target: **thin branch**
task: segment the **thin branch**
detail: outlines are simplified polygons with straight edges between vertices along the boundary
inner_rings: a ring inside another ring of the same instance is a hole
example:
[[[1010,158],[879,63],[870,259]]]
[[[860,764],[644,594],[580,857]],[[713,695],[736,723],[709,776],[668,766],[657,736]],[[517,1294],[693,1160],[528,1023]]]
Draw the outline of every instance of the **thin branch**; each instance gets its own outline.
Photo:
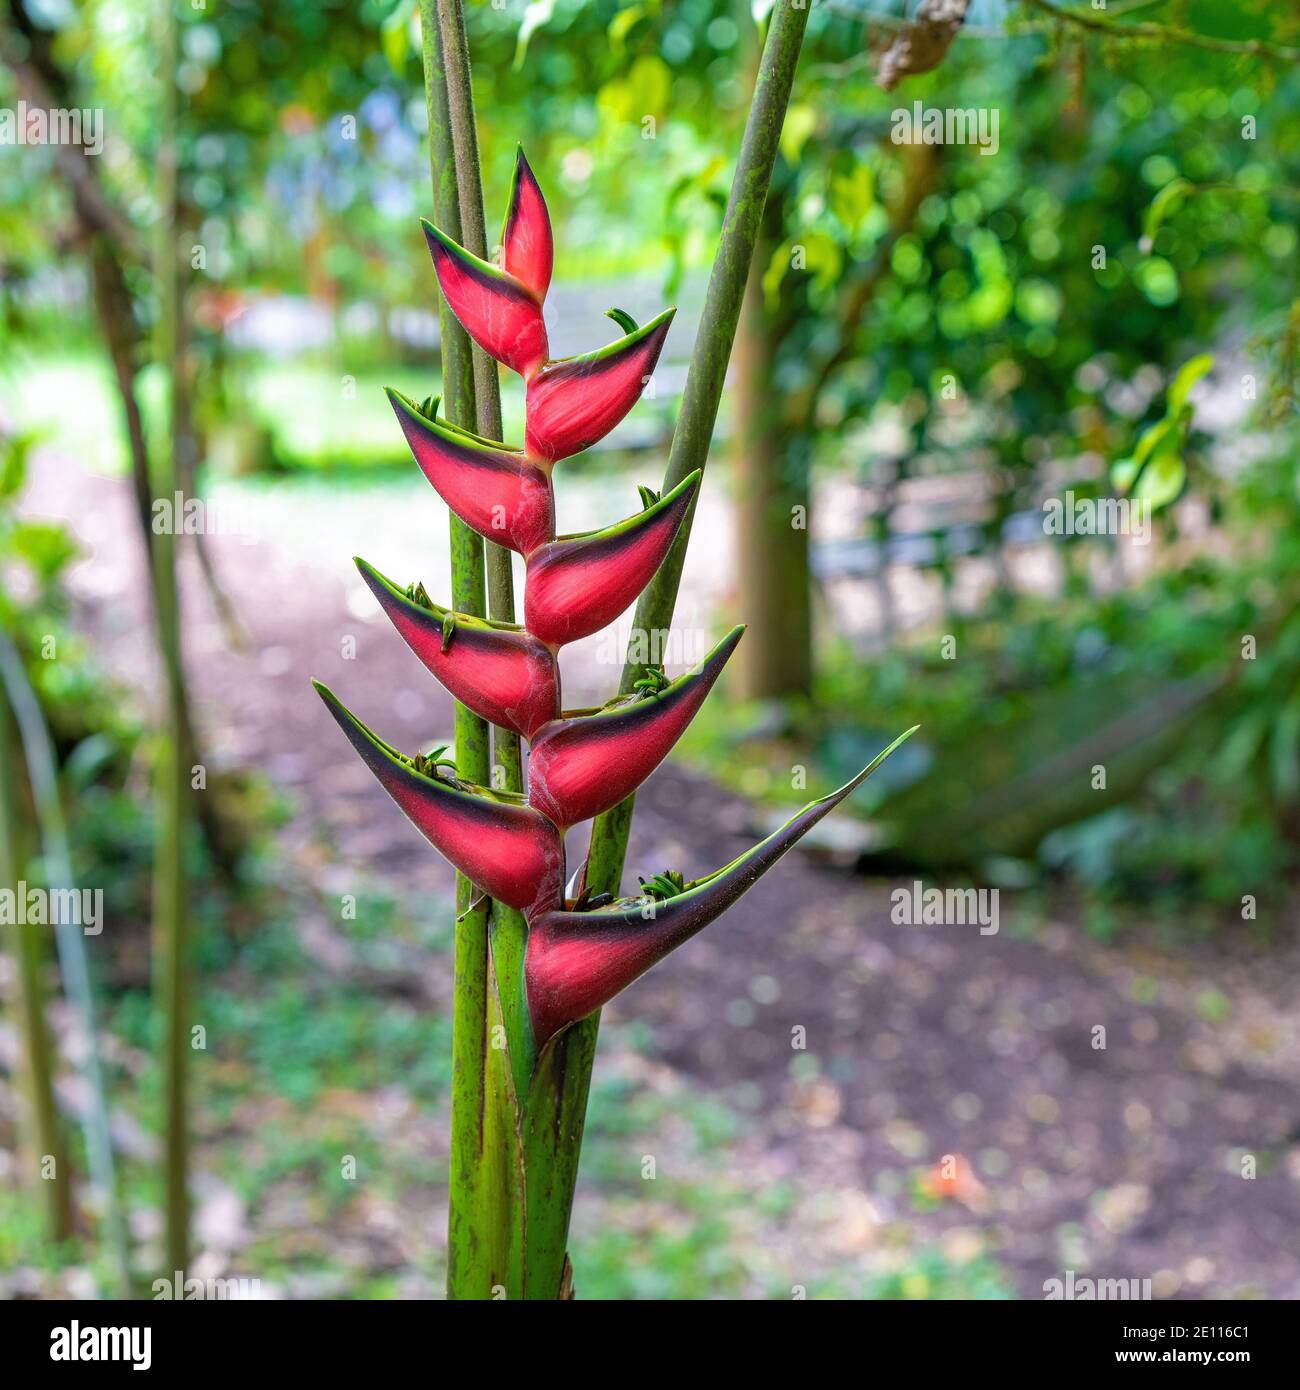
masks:
[[[1248,56],[1290,63],[1300,62],[1300,49],[1273,44],[1260,40],[1238,40],[1209,36],[1152,21],[1132,23],[1117,23],[1111,18],[1103,19],[1094,14],[1059,8],[1048,0],[1023,0],[1027,4],[1059,22],[1068,23],[1108,38],[1178,43],[1205,51],[1240,56]]]
[[[13,73],[20,93],[31,106],[47,110],[69,106],[63,77],[53,60],[50,33],[35,26],[23,3],[10,3],[7,20],[0,23],[0,56]],[[110,238],[123,256],[138,264],[147,265],[151,259],[138,233],[104,189],[94,162],[82,144],[57,144],[51,147],[53,158],[70,185],[81,222]]]

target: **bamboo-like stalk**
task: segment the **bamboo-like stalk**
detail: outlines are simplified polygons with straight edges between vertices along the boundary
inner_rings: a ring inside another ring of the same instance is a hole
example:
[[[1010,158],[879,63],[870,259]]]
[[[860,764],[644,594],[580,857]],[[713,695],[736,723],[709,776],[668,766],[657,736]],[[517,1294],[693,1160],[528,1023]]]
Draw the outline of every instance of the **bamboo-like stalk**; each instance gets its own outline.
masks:
[[[155,752],[155,850],[153,882],[154,988],[163,1022],[161,1061],[164,1083],[165,1273],[188,1268],[190,1204],[188,1186],[189,1146],[188,1098],[191,989],[189,975],[184,841],[189,809],[188,773],[183,755],[187,744],[174,528],[155,528],[152,539],[157,640],[165,677],[165,717]],[[177,328],[182,291],[175,233],[178,184],[177,27],[172,0],[160,0],[161,139],[156,168],[160,215],[154,256],[159,308],[155,342],[156,357],[168,376],[166,444],[152,458],[151,487],[154,498],[171,498],[175,493],[180,420],[174,404],[181,372],[177,356]]]
[[[461,0],[435,0],[443,55],[447,105],[460,215],[460,245],[484,259],[489,258],[468,45]],[[535,1059],[520,983],[527,929],[522,913],[494,903],[490,931],[492,965],[500,985],[503,1020],[517,1087],[523,1093]],[[484,438],[502,441],[503,431],[498,364],[479,347],[471,342],[477,433]],[[485,546],[488,611],[494,621],[515,622],[515,600],[511,551],[490,541]],[[523,791],[522,743],[515,732],[497,727],[493,728],[494,784],[507,791]]]
[[[494,1279],[490,1245],[482,1229],[491,1192],[484,1170],[490,1136],[485,1120],[488,1106],[486,1067],[488,1039],[488,922],[491,906],[462,874],[457,874],[453,1023],[453,1059],[447,1285],[449,1298],[491,1298]],[[462,236],[460,199],[436,0],[420,0],[422,46],[434,211],[438,225],[454,238]],[[439,301],[443,404],[449,420],[473,430],[478,422],[473,362],[469,337],[441,297]],[[456,612],[486,616],[484,541],[453,513],[450,518],[452,607]],[[455,747],[458,772],[470,781],[487,784],[492,774],[488,723],[457,703],[455,715]]]
[[[772,13],[703,312],[693,350],[662,491],[668,492],[696,469],[705,467],[740,312],[810,7],[791,0],[777,0]],[[565,1280],[565,1250],[600,1015],[593,1015],[561,1035],[543,1054],[528,1095],[525,1159],[527,1172],[546,1171],[546,1191],[528,1190],[529,1297],[557,1297]],[[619,892],[635,797],[630,797],[595,821],[585,879],[592,892]],[[633,633],[665,629],[671,624],[694,511],[693,505],[667,557],[638,603]],[[619,690],[629,693],[646,671],[632,656],[632,646],[625,664]]]
[[[82,1074],[88,1101],[81,1118],[92,1184],[95,1188],[114,1261],[119,1297],[130,1297],[131,1285],[128,1238],[118,1195],[109,1130],[107,1104],[100,1065],[94,1000],[82,931],[76,923],[60,922],[55,929],[62,986],[83,1034]],[[69,846],[59,797],[54,749],[37,698],[31,688],[18,651],[4,631],[0,629],[0,683],[14,712],[36,812],[47,887],[52,891],[71,892],[75,889]]]
[[[520,1011],[523,930],[495,913],[491,949],[479,912],[463,910],[458,920],[457,942],[448,1291],[451,1297],[492,1297],[500,1285],[510,1297],[565,1297],[571,1286],[565,1249],[597,1029],[595,1018],[561,1036],[533,1066],[514,1045],[509,1067],[492,1044],[499,1022],[512,1043],[532,1036]],[[704,464],[808,14],[805,0],[778,0],[769,29],[670,461],[666,491]],[[468,52],[461,0],[420,0],[435,213],[443,230],[474,254],[487,257]],[[501,427],[497,366],[484,354],[473,352],[443,301],[444,394],[449,418],[499,440]],[[617,890],[632,806],[631,798],[596,824],[586,883],[597,892]],[[485,583],[483,549],[479,544],[477,571],[453,519],[453,603],[482,614]],[[638,623],[664,626],[670,621],[682,564],[683,536],[638,607]],[[488,545],[487,568],[494,618],[514,616],[509,556]],[[505,758],[497,757],[520,786],[517,744]],[[476,582],[477,610],[461,603],[471,572]],[[621,688],[630,692],[640,670],[629,659]]]
[[[31,1157],[53,1160],[54,1177],[37,1174],[32,1186],[44,1208],[47,1239],[54,1245],[73,1235],[72,1179],[53,1086],[54,1055],[45,1013],[45,994],[42,978],[41,927],[15,922],[7,929],[14,957],[18,1020],[24,1047],[22,1065],[28,1101]],[[24,855],[19,833],[20,765],[15,744],[15,731],[7,692],[0,682],[0,885],[17,893]]]

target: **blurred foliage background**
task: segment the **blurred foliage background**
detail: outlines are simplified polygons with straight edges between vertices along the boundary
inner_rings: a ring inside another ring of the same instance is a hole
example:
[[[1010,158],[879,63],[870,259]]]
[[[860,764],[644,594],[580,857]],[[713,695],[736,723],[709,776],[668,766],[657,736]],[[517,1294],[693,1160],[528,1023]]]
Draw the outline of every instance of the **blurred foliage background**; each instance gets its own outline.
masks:
[[[904,723],[924,728],[857,801],[858,823],[834,845],[862,871],[937,874],[1018,890],[1042,919],[1064,915],[1106,943],[1146,932],[1174,941],[1244,932],[1273,950],[1292,932],[1300,802],[1300,642],[1296,408],[1300,19],[1265,0],[1122,0],[1103,9],[979,0],[935,69],[882,90],[880,57],[906,25],[901,4],[819,0],[814,7],[722,416],[712,479],[733,541],[699,564],[705,602],[752,624],[729,684],[684,745],[695,764],[760,806],[787,807],[793,765],[816,792],[837,784]],[[109,917],[141,923],[100,964],[111,1077],[147,1132],[156,1102],[147,965],[151,825],[145,790],[155,749],[148,679],[116,662],[68,582],[84,550],[47,485],[25,505],[29,475],[67,467],[66,514],[85,476],[131,478],[142,523],[169,379],[182,415],[177,470],[187,493],[343,512],[410,469],[379,387],[395,380],[437,389],[435,288],[415,219],[430,211],[417,9],[412,0],[217,0],[180,7],[176,72],[159,67],[156,7],[129,0],[9,0],[0,11],[0,109],[35,97],[104,113],[102,155],[0,144],[0,611],[50,728],[79,881],[105,885]],[[726,0],[497,0],[467,6],[489,215],[502,205],[519,138],[546,190],[557,232],[555,342],[576,351],[612,298],[641,314],[668,299],[683,306],[653,393],[597,457],[574,460],[575,489],[598,473],[657,478],[726,197],[760,41],[751,6]],[[446,1020],[419,1010],[392,1013],[355,978],[314,1002],[294,987],[303,889],[284,887],[282,831],[301,809],[268,770],[220,757],[192,843],[200,990],[244,1043],[202,1095],[203,1131],[215,1150],[238,1147],[243,1200],[274,1189],[281,1171],[316,1172],[299,1219],[346,1225],[347,1189],[327,1169],[339,1135],[331,1101],[408,1071],[416,1104],[445,1099]],[[751,1266],[731,1250],[726,1179],[704,1171],[678,1195],[685,1233],[613,1224],[585,1235],[591,1293],[702,1296],[755,1289]],[[932,1250],[866,1282],[825,1272],[824,1291],[892,1296],[1006,1291],[1003,1276],[978,1261],[959,1276]],[[1148,537],[1047,534],[1044,503],[1124,490],[1152,505]],[[997,113],[997,148],[894,143],[895,111],[917,104]],[[49,1246],[20,1198],[0,1207],[0,1269],[85,1267],[103,1279],[103,1251]],[[379,883],[359,951],[445,948],[446,934]],[[173,362],[154,360],[159,308],[150,248],[162,222],[185,268],[183,328]],[[178,207],[158,202],[159,90],[172,77],[180,94]],[[311,1126],[275,1109],[253,1162],[221,1119],[262,1094],[310,1107]],[[205,536],[193,546],[233,644],[246,591]],[[627,1078],[595,1109],[593,1182],[620,1143]],[[146,1133],[124,1167],[129,1206],[144,1212],[157,1200]],[[409,1293],[398,1273],[371,1270],[360,1285],[317,1272],[320,1292]],[[703,1153],[735,1119],[701,1097],[687,1111]],[[382,1201],[401,1206],[405,1180],[429,1182],[415,1143]],[[43,847],[20,829],[15,861],[39,881]],[[251,1254],[278,1279],[294,1255],[253,1240]],[[519,433],[523,400],[505,381],[507,432]],[[122,528],[110,543],[134,554],[141,542]]]

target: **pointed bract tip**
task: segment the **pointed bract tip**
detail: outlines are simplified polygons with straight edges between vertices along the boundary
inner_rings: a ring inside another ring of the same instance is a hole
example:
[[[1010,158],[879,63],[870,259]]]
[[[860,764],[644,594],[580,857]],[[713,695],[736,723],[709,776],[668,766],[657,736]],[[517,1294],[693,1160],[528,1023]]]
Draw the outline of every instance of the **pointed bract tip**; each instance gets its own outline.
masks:
[[[819,800],[817,804],[842,801],[920,728],[919,724],[911,727],[897,737],[851,780]]]
[[[685,885],[678,878],[675,895],[651,903],[648,919],[646,896],[621,899],[599,908],[563,908],[531,917],[525,965],[527,1000],[536,1040],[541,1047],[560,1031],[599,1008],[671,951],[716,919],[915,731],[915,727],[897,738],[850,782],[831,795],[806,805],[765,839],[716,872]]]
[[[377,583],[386,588],[396,592],[396,586],[372,565],[361,556],[352,556],[354,565],[363,578],[371,585]]]
[[[539,295],[515,275],[470,252],[426,220],[422,222],[439,285],[447,305],[471,337],[489,355],[530,380],[548,359],[549,351]]]

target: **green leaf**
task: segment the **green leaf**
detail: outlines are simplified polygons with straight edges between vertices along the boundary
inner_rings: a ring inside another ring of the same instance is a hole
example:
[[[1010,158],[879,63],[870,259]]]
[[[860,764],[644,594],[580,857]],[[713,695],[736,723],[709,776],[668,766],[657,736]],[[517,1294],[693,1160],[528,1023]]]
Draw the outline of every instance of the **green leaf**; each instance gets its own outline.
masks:
[[[0,441],[0,499],[8,499],[18,495],[25,483],[27,462],[32,446],[37,442],[38,436],[34,431],[14,434]]]
[[[1178,370],[1168,391],[1167,402],[1167,416],[1176,416],[1180,413],[1193,387],[1212,369],[1215,360],[1212,354],[1204,353],[1191,358]]]
[[[809,104],[795,103],[788,108],[780,137],[780,149],[787,162],[794,164],[798,162],[804,146],[817,127],[818,119],[816,108]]]
[[[1140,466],[1132,455],[1113,462],[1110,469],[1110,477],[1112,485],[1118,493],[1122,495],[1127,494],[1140,470]]]
[[[612,53],[620,57],[624,51],[627,36],[632,29],[646,14],[646,7],[641,4],[634,4],[618,11],[608,25],[607,32]]]
[[[385,57],[394,72],[401,75],[413,51],[411,29],[416,7],[416,0],[401,0],[381,25],[381,43]]]
[[[625,75],[605,83],[597,92],[597,105],[602,114],[618,122],[641,122],[647,116],[661,117],[669,105],[673,77],[666,63],[655,54],[645,54],[635,59]]]
[[[518,72],[523,65],[532,35],[547,24],[554,15],[555,0],[533,0],[525,9],[520,26],[513,63],[513,69]]]
[[[1186,482],[1186,469],[1178,445],[1181,441],[1171,438],[1171,443],[1157,452],[1142,470],[1133,490],[1134,497],[1150,504],[1152,511],[1157,511],[1173,502],[1181,494]]]
[[[9,545],[13,552],[29,566],[42,585],[50,584],[79,552],[76,543],[60,525],[50,522],[24,520],[15,525],[9,535]]]
[[[773,251],[768,264],[763,272],[761,281],[765,305],[769,311],[774,310],[779,300],[780,288],[791,264],[792,246],[788,241],[777,246]]]
[[[1149,251],[1156,235],[1164,221],[1174,210],[1185,194],[1193,190],[1193,186],[1189,180],[1180,176],[1164,186],[1154,197],[1148,207],[1144,218],[1143,233],[1144,250]]]
[[[869,165],[860,162],[851,173],[833,176],[831,180],[829,201],[832,212],[850,234],[857,233],[874,205],[874,175]]]
[[[1133,460],[1139,470],[1153,454],[1157,448],[1162,445],[1171,432],[1177,428],[1177,420],[1166,415],[1144,431],[1134,449]]]
[[[803,239],[804,257],[804,268],[812,274],[814,285],[819,289],[833,288],[840,279],[844,262],[844,250],[838,242],[826,233],[814,232]]]

